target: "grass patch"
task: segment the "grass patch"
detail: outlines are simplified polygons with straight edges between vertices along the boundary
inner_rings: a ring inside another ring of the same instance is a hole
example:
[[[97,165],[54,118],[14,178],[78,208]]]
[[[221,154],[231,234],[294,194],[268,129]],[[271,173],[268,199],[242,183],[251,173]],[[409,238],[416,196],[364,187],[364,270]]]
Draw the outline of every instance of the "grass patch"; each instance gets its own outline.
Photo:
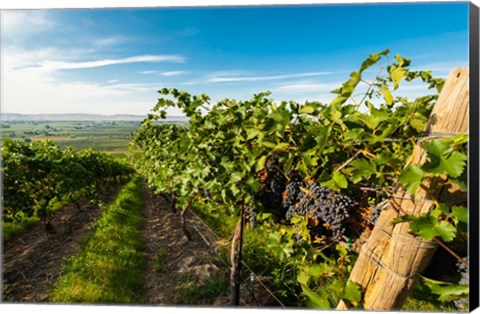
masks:
[[[17,217],[18,220],[6,222],[2,222],[3,238],[4,243],[16,237],[40,222],[40,218],[34,214],[29,217],[25,213],[22,212],[18,213],[19,217]],[[70,201],[66,199],[59,199],[59,200],[55,198],[55,203],[51,205],[50,210],[51,214],[52,214],[60,210],[70,203]]]
[[[224,274],[219,273],[211,278],[208,282],[203,285],[201,285],[196,282],[192,282],[187,286],[179,290],[175,297],[174,302],[176,304],[189,305],[193,304],[197,305],[201,304],[202,305],[212,304],[215,300],[218,297],[229,293],[229,284]]]
[[[140,231],[141,211],[143,204],[141,196],[141,189],[142,183],[140,178],[136,177],[121,190],[117,198],[102,215],[93,228],[92,232],[85,242],[82,251],[71,258],[64,267],[64,274],[54,287],[51,301],[59,303],[134,303],[138,301],[138,293],[141,289],[141,271],[144,261],[144,256],[141,252],[143,247]]]
[[[4,222],[2,226],[3,232],[3,238],[4,242],[8,241],[22,233],[26,230],[30,228],[39,222],[40,220],[38,217],[34,216],[31,217],[27,217],[21,218],[23,219],[18,222]]]
[[[163,273],[167,271],[168,269],[168,265],[164,263],[163,259],[164,260],[168,253],[168,248],[166,245],[162,245],[157,252],[157,253],[154,258],[154,264],[153,266],[155,271],[159,273]]]
[[[230,238],[233,234],[237,224],[239,220],[239,217],[235,217],[227,213],[223,209],[214,208],[211,204],[198,202],[192,206],[192,210],[220,237],[225,238]]]

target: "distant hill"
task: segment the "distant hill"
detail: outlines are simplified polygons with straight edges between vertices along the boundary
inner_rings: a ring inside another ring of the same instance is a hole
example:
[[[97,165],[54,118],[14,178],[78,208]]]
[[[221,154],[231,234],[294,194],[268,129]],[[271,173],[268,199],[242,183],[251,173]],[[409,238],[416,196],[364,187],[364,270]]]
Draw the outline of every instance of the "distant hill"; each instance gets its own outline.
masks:
[[[1,121],[141,121],[145,119],[147,115],[135,115],[123,114],[109,115],[87,114],[29,114],[7,113],[2,113],[0,116]],[[177,116],[171,116],[173,117],[168,117],[167,121],[186,121],[187,117]]]

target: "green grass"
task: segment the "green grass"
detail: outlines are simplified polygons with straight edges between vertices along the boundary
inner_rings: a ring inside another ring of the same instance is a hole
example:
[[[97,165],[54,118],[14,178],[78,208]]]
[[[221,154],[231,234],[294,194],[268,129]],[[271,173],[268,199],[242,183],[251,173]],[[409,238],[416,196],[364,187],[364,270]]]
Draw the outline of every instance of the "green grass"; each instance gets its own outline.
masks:
[[[36,224],[41,220],[38,217],[34,216],[30,217],[27,217],[23,218],[18,222],[4,222],[2,227],[3,231],[3,238],[4,242],[8,241],[15,237]]]
[[[268,276],[272,278],[268,283],[270,289],[281,299],[283,303],[292,306],[297,306],[302,302],[298,299],[299,287],[296,276],[296,268],[287,261],[282,261],[272,255],[267,248],[268,237],[271,230],[260,226],[253,228],[246,226],[245,230],[243,250],[243,260],[251,267],[254,272]],[[199,202],[192,205],[192,210],[219,236],[223,239],[226,245],[218,246],[218,252],[224,261],[229,262],[231,249],[229,242],[235,230],[239,217],[232,216],[225,212],[219,207]]]
[[[158,250],[157,253],[154,258],[154,270],[159,273],[163,273],[167,271],[168,269],[168,265],[164,263],[164,260],[168,253],[168,248],[166,245],[162,245]]]
[[[225,275],[221,273],[217,275],[212,277],[208,282],[203,285],[197,284],[199,283],[193,281],[187,286],[179,290],[175,296],[174,303],[176,304],[187,305],[212,304],[215,299],[229,292],[229,283]]]
[[[215,233],[217,235],[223,238],[228,238],[232,236],[240,217],[235,217],[222,211],[215,207],[215,211],[211,204],[198,202],[193,205],[192,209]]]
[[[95,225],[90,235],[85,241],[82,251],[71,258],[64,267],[64,274],[53,288],[52,302],[61,303],[108,303],[125,304],[138,302],[138,293],[141,289],[142,283],[141,270],[144,264],[143,245],[140,232],[142,202],[141,193],[142,182],[140,178],[136,177],[121,190],[117,198],[102,215]]]
[[[40,218],[34,214],[33,216],[29,217],[22,212],[18,213],[17,220],[8,222],[3,222],[2,226],[3,234],[3,238],[4,242],[8,241],[34,226],[36,224],[40,222]],[[51,214],[52,214],[61,209],[65,206],[70,203],[68,199],[62,199],[56,201],[50,209]]]

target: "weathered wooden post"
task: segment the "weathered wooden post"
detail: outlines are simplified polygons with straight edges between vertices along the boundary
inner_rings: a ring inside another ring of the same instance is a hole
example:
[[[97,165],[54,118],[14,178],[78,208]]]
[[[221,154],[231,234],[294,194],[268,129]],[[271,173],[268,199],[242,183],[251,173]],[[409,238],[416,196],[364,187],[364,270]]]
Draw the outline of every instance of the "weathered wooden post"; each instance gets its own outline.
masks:
[[[444,177],[439,175],[430,180],[425,180],[415,194],[411,195],[401,189],[396,192],[387,209],[383,210],[368,240],[362,247],[357,261],[350,275],[349,280],[358,284],[364,289],[364,308],[368,310],[389,310],[401,308],[414,286],[418,274],[422,272],[428,265],[437,247],[435,241],[426,241],[410,233],[408,223],[391,224],[392,220],[398,217],[399,213],[417,215],[430,212],[434,204],[434,200],[452,192],[455,187],[451,187],[449,191],[443,191],[432,195],[428,189],[444,181]],[[452,70],[433,110],[426,128],[428,133],[468,133],[469,99],[469,72],[467,68],[457,68]],[[426,152],[417,144],[414,149],[410,163],[424,164],[426,158]],[[337,309],[349,309],[344,302],[340,302]]]
[[[230,301],[230,305],[238,306],[240,302],[240,276],[242,255],[243,243],[244,232],[245,222],[245,214],[244,205],[242,205],[240,221],[238,223],[234,235],[232,239],[231,256],[231,262],[230,285],[231,290]]]

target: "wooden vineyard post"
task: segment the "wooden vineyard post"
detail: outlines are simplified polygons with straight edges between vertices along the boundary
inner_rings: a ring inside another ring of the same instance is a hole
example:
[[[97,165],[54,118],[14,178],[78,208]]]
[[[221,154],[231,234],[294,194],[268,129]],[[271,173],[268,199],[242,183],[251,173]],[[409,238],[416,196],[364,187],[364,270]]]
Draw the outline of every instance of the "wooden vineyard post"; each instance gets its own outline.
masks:
[[[451,187],[446,190],[432,195],[430,188],[444,181],[444,177],[439,175],[430,180],[425,180],[414,194],[408,194],[401,188],[393,195],[387,208],[383,210],[368,240],[362,247],[358,258],[350,275],[349,280],[360,285],[364,291],[364,308],[368,310],[386,311],[401,308],[414,286],[418,274],[422,272],[428,265],[437,247],[436,241],[426,241],[421,238],[410,233],[408,223],[391,224],[392,220],[400,215],[407,214],[417,215],[427,213],[432,209],[435,200],[443,195],[455,192],[456,187]],[[467,68],[457,68],[452,70],[432,112],[425,131],[433,135],[443,133],[468,133],[469,99],[469,72]],[[426,160],[426,151],[417,143],[414,148],[410,163],[423,164]],[[344,302],[340,302],[336,309],[344,310],[349,308]]]
[[[245,214],[244,209],[242,204],[241,216],[240,220],[236,227],[234,235],[232,239],[231,256],[231,262],[230,285],[231,291],[230,300],[230,304],[233,305],[238,306],[240,302],[240,275],[242,255],[243,241],[244,228],[245,222]]]

